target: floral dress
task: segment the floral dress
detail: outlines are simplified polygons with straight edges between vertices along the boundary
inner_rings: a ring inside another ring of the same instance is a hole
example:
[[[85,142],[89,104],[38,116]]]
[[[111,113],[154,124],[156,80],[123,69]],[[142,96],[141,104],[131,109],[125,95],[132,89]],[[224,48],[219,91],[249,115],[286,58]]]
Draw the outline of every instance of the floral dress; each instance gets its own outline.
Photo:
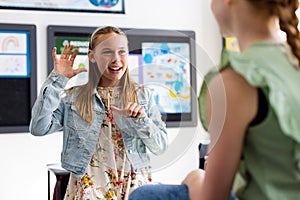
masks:
[[[114,121],[113,115],[110,109],[110,105],[117,104],[120,98],[119,95],[120,91],[120,87],[108,88],[99,87],[98,92],[101,99],[105,106],[105,116],[102,123],[101,132],[93,155],[85,174],[81,179],[76,177],[71,173],[64,200],[120,200],[127,199],[131,191],[137,187],[149,183],[151,180],[151,174],[149,168],[142,169],[137,173],[133,173],[130,162],[127,157],[121,133],[117,125]]]

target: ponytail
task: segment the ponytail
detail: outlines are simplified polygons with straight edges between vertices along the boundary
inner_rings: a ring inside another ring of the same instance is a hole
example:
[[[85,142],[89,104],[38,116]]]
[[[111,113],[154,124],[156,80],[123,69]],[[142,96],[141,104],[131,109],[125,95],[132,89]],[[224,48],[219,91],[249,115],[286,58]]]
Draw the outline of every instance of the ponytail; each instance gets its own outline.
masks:
[[[279,20],[280,29],[285,32],[287,37],[287,41],[290,46],[293,53],[297,59],[298,61],[297,69],[299,70],[300,68],[299,64],[300,62],[300,34],[298,28],[298,26],[299,20],[296,14],[296,10],[298,9],[299,5],[299,1],[297,0],[285,0],[277,1],[279,0],[272,1],[272,0],[269,2],[276,3],[270,8],[272,8],[273,14],[278,16]]]

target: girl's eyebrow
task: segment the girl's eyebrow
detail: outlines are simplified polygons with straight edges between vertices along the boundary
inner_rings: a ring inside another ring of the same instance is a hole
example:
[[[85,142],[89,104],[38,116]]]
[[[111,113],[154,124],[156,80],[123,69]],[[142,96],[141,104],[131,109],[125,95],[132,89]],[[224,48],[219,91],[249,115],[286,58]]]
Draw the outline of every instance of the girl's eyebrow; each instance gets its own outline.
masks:
[[[105,50],[103,51],[108,50],[113,50],[109,48],[104,48],[101,50]]]
[[[105,50],[114,50],[111,48],[105,47],[107,48],[103,48],[102,51]],[[122,49],[127,49],[127,47],[120,47],[117,49],[121,49],[124,50]]]

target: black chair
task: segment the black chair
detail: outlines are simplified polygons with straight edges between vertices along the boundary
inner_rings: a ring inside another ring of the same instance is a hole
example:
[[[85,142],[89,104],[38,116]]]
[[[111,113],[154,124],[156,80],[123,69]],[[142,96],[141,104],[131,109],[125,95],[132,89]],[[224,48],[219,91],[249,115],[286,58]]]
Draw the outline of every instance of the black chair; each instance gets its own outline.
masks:
[[[56,163],[54,164],[49,164],[47,165],[48,171],[48,200],[51,200],[50,187],[50,173],[52,172],[56,177],[56,182],[55,187],[53,193],[52,200],[63,200],[64,198],[64,197],[68,183],[70,174],[70,172],[64,169],[60,166],[61,165]]]
[[[205,165],[206,155],[207,157],[207,152],[208,144],[204,144],[200,143],[198,147],[199,153],[199,167],[200,169],[204,169]]]

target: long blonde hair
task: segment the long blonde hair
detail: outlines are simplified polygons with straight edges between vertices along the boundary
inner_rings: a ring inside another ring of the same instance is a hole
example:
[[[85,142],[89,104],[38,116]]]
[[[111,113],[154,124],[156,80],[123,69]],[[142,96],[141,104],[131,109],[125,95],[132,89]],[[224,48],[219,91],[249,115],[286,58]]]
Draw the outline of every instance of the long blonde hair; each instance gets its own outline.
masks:
[[[285,32],[287,37],[287,41],[294,55],[298,60],[298,63],[300,60],[300,34],[298,28],[299,19],[298,18],[296,14],[296,12],[299,6],[299,0],[248,0],[248,2],[259,9],[264,9],[264,12],[270,12],[271,17],[272,16],[277,16],[279,20],[279,25],[281,30]],[[297,68],[300,69],[299,63]]]
[[[101,74],[99,69],[96,63],[89,62],[89,79],[88,83],[82,86],[79,86],[78,91],[78,95],[76,98],[74,103],[76,108],[83,119],[91,125],[94,120],[94,115],[95,115],[93,107],[94,102],[93,101],[93,94],[98,85],[101,78]],[[137,95],[136,90],[138,87],[136,83],[132,81],[129,75],[128,66],[126,70],[120,81],[119,86],[121,86],[121,93],[120,95],[122,103],[122,107],[124,108],[127,102],[137,102]],[[89,45],[89,49],[92,50],[97,46],[96,42],[98,37],[102,35],[113,33],[127,37],[125,33],[119,28],[110,26],[100,28],[96,29],[91,35]]]

